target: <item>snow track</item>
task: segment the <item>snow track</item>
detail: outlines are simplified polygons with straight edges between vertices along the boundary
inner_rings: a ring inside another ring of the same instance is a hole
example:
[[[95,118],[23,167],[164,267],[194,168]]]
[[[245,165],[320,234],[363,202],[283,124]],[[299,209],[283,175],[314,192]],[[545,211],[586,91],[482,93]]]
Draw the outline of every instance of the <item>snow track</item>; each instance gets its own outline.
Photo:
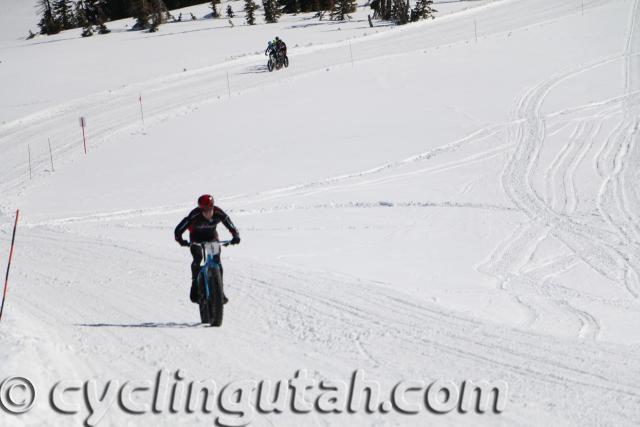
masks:
[[[638,13],[638,2],[634,2],[625,54],[619,58],[609,58],[553,76],[532,88],[518,100],[514,109],[510,140],[516,140],[516,149],[503,174],[502,185],[510,198],[527,216],[531,222],[501,245],[482,269],[498,278],[501,289],[508,289],[524,307],[525,311],[534,311],[528,326],[539,319],[544,307],[536,308],[537,297],[525,305],[522,285],[529,293],[531,288],[555,286],[551,279],[575,267],[577,257],[598,272],[617,283],[623,283],[634,298],[638,298],[638,252],[637,239],[628,232],[637,230],[638,222],[631,212],[637,212],[638,205],[629,191],[637,186],[637,175],[628,171],[629,165],[637,165],[637,158],[629,159],[637,144],[632,143],[638,128],[638,99],[630,76],[637,76],[640,70],[632,68],[637,58],[639,31],[636,24]],[[598,197],[598,208],[603,217],[584,221],[574,215],[580,203],[575,181],[576,170],[585,160],[602,128],[603,122],[611,117],[610,100],[600,104],[600,113],[589,112],[589,116],[575,121],[573,133],[555,157],[545,175],[545,198],[535,188],[534,177],[540,168],[539,156],[545,142],[547,123],[541,112],[543,103],[553,89],[564,81],[611,63],[613,61],[625,62],[625,96],[614,101],[622,109],[624,119],[607,139],[595,160],[596,165],[612,164],[611,168],[602,173],[604,178]],[[542,276],[522,272],[523,265],[528,265],[527,254],[535,252],[537,245],[551,235],[570,249],[573,255],[558,255],[555,260],[545,267],[554,267]],[[585,311],[577,309],[564,299],[557,299],[557,307],[575,316],[579,321],[578,337],[596,338],[600,327],[596,318]],[[617,232],[617,239],[610,231],[602,228],[603,219]],[[604,155],[614,156],[609,162],[602,160]],[[547,299],[540,302],[543,306],[547,304]]]
[[[94,271],[62,270],[54,282],[41,290],[43,294],[30,308],[31,314],[41,322],[56,322],[60,308],[47,305],[45,301],[60,300],[60,295],[72,297],[75,303],[64,308],[66,320],[75,327],[59,331],[57,341],[66,343],[64,352],[97,355],[84,367],[73,367],[76,373],[103,372],[107,366],[109,377],[124,378],[134,372],[150,375],[176,357],[187,372],[202,372],[200,365],[204,359],[215,359],[216,379],[223,380],[229,374],[222,374],[231,366],[247,375],[261,377],[258,359],[248,356],[279,347],[291,355],[300,353],[342,355],[323,362],[316,359],[312,365],[322,372],[322,366],[345,372],[354,360],[372,376],[379,371],[384,381],[406,376],[402,366],[388,362],[399,354],[409,358],[404,363],[422,367],[412,374],[427,378],[439,372],[455,372],[458,378],[493,378],[497,375],[509,383],[517,401],[527,395],[529,408],[503,414],[504,422],[522,422],[539,411],[544,402],[556,402],[543,416],[549,419],[577,422],[630,413],[640,395],[640,389],[627,372],[630,352],[612,344],[593,344],[541,337],[534,333],[504,328],[448,311],[385,286],[335,274],[329,271],[312,271],[255,262],[243,263],[243,270],[228,264],[236,272],[228,292],[235,306],[244,306],[243,312],[229,310],[227,324],[206,347],[197,343],[204,331],[193,323],[180,321],[184,304],[176,303],[174,291],[158,290],[171,278],[161,271],[144,271],[138,267],[152,260],[169,265],[176,264],[177,260],[158,254],[157,248],[133,249],[105,241],[62,233],[67,238],[64,244],[42,245],[44,241],[59,242],[61,232],[39,227],[38,237],[30,237],[26,244],[36,249],[31,255],[47,263],[67,265],[90,265],[92,257],[100,253],[110,254],[108,263]],[[580,334],[586,338],[597,334],[597,325],[591,315],[560,301],[560,306],[580,319]],[[100,293],[63,285],[92,273]],[[613,405],[582,407],[565,400],[569,391],[579,399],[594,401],[606,397]],[[116,265],[129,276],[129,283],[114,282],[107,273],[110,265]],[[295,419],[284,415],[277,421],[286,423]],[[638,420],[631,415],[620,422],[632,423]],[[239,369],[237,355],[241,355],[245,365]],[[400,424],[411,425],[412,419],[399,419]],[[100,313],[96,312],[96,295],[100,300]],[[128,361],[125,365],[113,364],[120,358]],[[601,362],[591,358],[594,353],[600,354]],[[145,339],[152,330],[153,340]],[[187,290],[178,286],[180,295]]]

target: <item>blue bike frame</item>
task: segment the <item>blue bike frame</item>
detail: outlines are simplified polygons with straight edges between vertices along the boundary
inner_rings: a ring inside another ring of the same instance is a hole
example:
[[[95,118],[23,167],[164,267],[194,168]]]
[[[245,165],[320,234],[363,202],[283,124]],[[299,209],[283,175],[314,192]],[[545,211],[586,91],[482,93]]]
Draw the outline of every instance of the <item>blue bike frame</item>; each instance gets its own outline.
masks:
[[[215,259],[215,255],[207,251],[206,247],[206,243],[196,243],[202,248],[203,256],[203,262],[199,274],[203,275],[204,279],[206,300],[210,300],[211,298],[210,287],[209,287],[207,270],[212,269],[220,269],[220,265]],[[226,246],[230,244],[230,241],[219,241],[220,246]],[[217,255],[218,255],[222,252],[220,251]]]

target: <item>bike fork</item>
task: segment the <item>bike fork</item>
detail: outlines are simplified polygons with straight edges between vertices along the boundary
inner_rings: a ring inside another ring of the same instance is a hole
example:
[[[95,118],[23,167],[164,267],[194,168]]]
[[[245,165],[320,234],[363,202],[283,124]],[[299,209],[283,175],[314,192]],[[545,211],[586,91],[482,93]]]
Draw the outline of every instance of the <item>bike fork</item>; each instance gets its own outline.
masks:
[[[210,293],[208,281],[208,276],[206,268],[205,270],[204,268],[201,272],[204,278],[205,294],[207,300],[210,300]]]

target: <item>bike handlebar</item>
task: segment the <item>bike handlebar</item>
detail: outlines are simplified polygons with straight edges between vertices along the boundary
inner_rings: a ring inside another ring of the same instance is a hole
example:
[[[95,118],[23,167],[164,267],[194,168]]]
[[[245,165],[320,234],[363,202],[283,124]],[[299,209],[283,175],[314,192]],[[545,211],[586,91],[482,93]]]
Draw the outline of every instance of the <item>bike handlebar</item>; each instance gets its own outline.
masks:
[[[227,246],[231,245],[232,240],[225,240],[223,241],[218,241],[221,245],[226,247]],[[188,247],[192,246],[193,245],[200,245],[208,242],[187,242],[189,243]]]

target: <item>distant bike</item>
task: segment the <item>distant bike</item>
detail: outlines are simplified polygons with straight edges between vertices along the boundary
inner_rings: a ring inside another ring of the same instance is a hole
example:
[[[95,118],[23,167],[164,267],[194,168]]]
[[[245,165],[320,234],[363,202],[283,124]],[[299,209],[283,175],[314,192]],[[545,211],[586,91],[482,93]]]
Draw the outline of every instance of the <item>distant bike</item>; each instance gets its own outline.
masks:
[[[203,259],[197,279],[197,286],[199,309],[201,322],[217,327],[221,326],[223,319],[224,296],[223,289],[223,283],[220,264],[216,261],[216,257],[221,253],[221,246],[228,246],[232,241],[212,241],[201,243],[191,243],[194,245],[199,245],[202,249]]]
[[[270,52],[269,59],[267,65],[269,71],[272,72],[274,69],[279,70],[284,66],[285,68],[289,66],[289,61],[287,55],[283,52],[278,53]]]

